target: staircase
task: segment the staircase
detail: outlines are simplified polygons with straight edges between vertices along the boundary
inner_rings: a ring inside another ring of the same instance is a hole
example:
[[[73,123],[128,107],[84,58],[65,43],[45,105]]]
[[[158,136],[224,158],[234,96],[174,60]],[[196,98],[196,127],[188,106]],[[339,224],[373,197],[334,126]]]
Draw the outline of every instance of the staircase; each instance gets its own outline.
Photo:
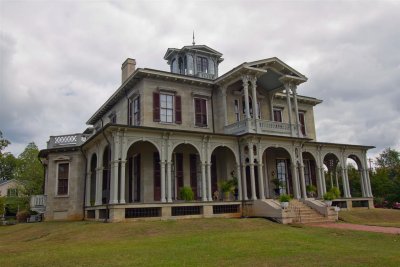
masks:
[[[334,222],[335,220],[330,219],[327,217],[321,214],[298,200],[291,200],[289,204],[288,211],[292,213],[293,217],[293,219],[292,223],[308,224],[315,223],[319,223]]]

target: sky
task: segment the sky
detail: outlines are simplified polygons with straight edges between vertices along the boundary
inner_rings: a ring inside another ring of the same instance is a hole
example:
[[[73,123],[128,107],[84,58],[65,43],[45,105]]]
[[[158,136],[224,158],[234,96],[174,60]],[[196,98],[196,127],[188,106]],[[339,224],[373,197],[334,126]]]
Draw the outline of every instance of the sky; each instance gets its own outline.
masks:
[[[6,149],[16,155],[20,154],[29,142],[35,142],[41,150],[45,147],[50,135],[58,135],[83,132],[87,127],[86,122],[119,86],[121,82],[121,65],[126,58],[135,58],[139,68],[150,68],[169,71],[169,67],[163,59],[164,54],[169,47],[179,48],[192,43],[192,34],[195,30],[196,44],[205,44],[223,53],[224,60],[220,65],[218,73],[222,74],[242,63],[276,56],[292,67],[308,77],[308,81],[298,87],[298,94],[319,98],[324,101],[314,109],[318,141],[376,146],[367,156],[374,157],[388,147],[400,150],[400,1],[199,1],[56,1],[12,1],[0,0],[0,128],[4,137],[12,143]]]

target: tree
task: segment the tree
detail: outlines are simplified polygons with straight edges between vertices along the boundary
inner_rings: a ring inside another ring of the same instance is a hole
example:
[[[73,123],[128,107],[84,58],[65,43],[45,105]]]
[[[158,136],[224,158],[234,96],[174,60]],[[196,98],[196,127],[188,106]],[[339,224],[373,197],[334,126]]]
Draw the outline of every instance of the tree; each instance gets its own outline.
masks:
[[[11,144],[9,140],[4,139],[3,136],[2,132],[0,130],[0,179],[5,180],[10,180],[14,178],[14,172],[17,164],[17,160],[16,159],[11,153],[7,152],[3,152],[4,149],[10,144]]]
[[[349,183],[350,185],[350,192],[352,197],[361,197],[362,195],[361,189],[360,174],[358,170],[351,164],[348,164],[347,166]]]
[[[2,155],[2,151],[11,143],[9,141],[3,138],[3,135],[0,129],[0,156]]]
[[[20,154],[18,158],[18,162],[16,170],[16,179],[24,183],[24,192],[26,195],[43,194],[43,181],[44,183],[43,174],[43,168],[38,158],[39,150],[35,143],[31,141],[27,146],[24,151]]]

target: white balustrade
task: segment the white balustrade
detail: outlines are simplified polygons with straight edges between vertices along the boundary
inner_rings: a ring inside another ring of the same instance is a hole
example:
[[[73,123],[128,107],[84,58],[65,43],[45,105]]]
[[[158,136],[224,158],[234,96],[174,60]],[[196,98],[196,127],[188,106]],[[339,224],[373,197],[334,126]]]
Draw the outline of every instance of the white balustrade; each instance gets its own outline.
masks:
[[[263,120],[257,119],[256,122],[258,127],[257,128],[253,119],[249,119],[247,120],[242,120],[238,122],[228,125],[224,129],[225,134],[233,134],[237,135],[245,133],[256,132],[256,128],[258,129],[257,133],[270,134],[287,136],[291,136],[291,130],[296,133],[296,125],[292,124],[273,121]]]
[[[47,148],[53,148],[63,146],[79,146],[83,144],[87,139],[89,135],[79,133],[79,134],[62,135],[58,136],[50,136],[50,140],[48,141]]]

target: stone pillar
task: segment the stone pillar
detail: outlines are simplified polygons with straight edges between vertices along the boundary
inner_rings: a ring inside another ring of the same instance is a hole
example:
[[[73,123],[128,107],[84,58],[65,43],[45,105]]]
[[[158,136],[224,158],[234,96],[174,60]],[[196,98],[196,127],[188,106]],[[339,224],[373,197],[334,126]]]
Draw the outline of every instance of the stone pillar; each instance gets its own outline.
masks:
[[[110,189],[110,200],[109,204],[117,204],[118,202],[118,181],[119,179],[118,174],[118,170],[119,160],[115,160],[111,162],[112,166],[111,176]]]
[[[120,179],[121,177],[120,186],[120,204],[124,204],[126,203],[125,198],[125,173],[126,161],[121,161],[121,170]]]
[[[253,112],[253,116],[256,132],[258,132],[258,126],[257,122],[258,116],[258,105],[256,88],[257,86],[256,81],[257,83],[257,78],[254,76],[252,76],[250,82],[251,82],[252,92],[252,100]]]
[[[88,172],[86,175],[86,184],[85,201],[85,206],[89,207],[91,203],[90,202],[91,196],[90,192],[91,194],[91,172]]]
[[[265,167],[264,169],[265,173],[264,171],[265,176],[264,177],[266,194],[266,198],[270,198],[271,197],[270,195],[269,180],[269,176],[267,168],[267,163],[266,160],[264,165]]]
[[[262,156],[262,152],[259,144],[258,149],[258,170],[259,188],[259,193],[260,199],[265,199],[264,184],[264,176],[263,165]]]
[[[301,195],[303,199],[306,199],[307,198],[306,187],[305,181],[304,168],[304,164],[299,164],[300,172],[301,189]]]
[[[213,200],[212,198],[211,177],[211,163],[208,163],[206,164],[207,168],[207,182],[208,186],[207,189],[208,201],[212,201]]]
[[[290,96],[290,85],[287,83],[285,83],[284,88],[285,86],[287,102],[288,109],[288,113],[290,128],[291,136],[293,136],[292,118],[292,110]]]
[[[298,175],[297,168],[295,163],[292,163],[291,165],[291,169],[293,185],[293,190],[294,197],[295,199],[299,199],[302,197],[300,197],[298,181]]]
[[[168,161],[167,164],[167,202],[172,202],[172,195],[171,178],[171,166],[172,162],[170,161]]]
[[[224,118],[224,126],[226,126],[228,125],[228,121],[227,106],[227,101],[226,97],[227,97],[226,93],[227,89],[227,86],[222,86],[221,89],[222,98],[222,102]]]
[[[95,205],[102,205],[102,190],[103,184],[102,186],[103,181],[103,177],[102,176],[104,168],[103,167],[100,167],[96,168],[96,192],[95,201]]]
[[[346,180],[347,174],[347,169],[342,167],[342,180],[344,193],[344,197],[346,198],[350,198],[351,196],[350,197],[349,183],[347,179]]]
[[[371,186],[369,177],[369,173],[367,169],[364,170],[365,174],[366,186],[368,194],[368,197],[373,197],[372,190],[371,191]]]
[[[205,171],[206,164],[207,163],[203,162],[201,164],[201,168],[202,184],[202,201],[207,201],[207,195],[206,191],[207,193],[206,178],[206,169]]]
[[[298,107],[297,94],[297,89],[296,85],[293,85],[292,87],[292,91],[294,100],[295,114],[297,134],[298,137],[302,136],[301,129],[300,130],[299,115]]]
[[[242,176],[243,192],[243,198],[244,200],[248,200],[247,189],[247,183],[246,168],[246,164],[243,164],[242,167]]]
[[[255,179],[254,162],[254,153],[253,144],[248,144],[249,148],[250,171],[251,185],[251,190],[252,194],[251,198],[252,200],[256,200],[257,199],[256,195],[255,184]]]
[[[326,185],[325,172],[323,167],[320,168],[321,173],[322,189],[322,194],[323,196],[326,192]]]
[[[315,171],[317,178],[316,176],[317,180],[316,178],[317,185],[316,183],[317,189],[317,195],[320,199],[323,195],[323,191],[322,187],[321,174],[320,167],[316,167],[316,173]]]
[[[166,177],[165,172],[166,171],[165,164],[166,164],[164,160],[162,160],[160,161],[161,175],[161,202],[166,202],[166,191],[165,182]]]
[[[242,195],[242,181],[241,177],[240,164],[238,163],[236,163],[236,171],[238,187],[238,200],[243,200]]]
[[[242,78],[244,91],[245,105],[245,111],[246,119],[250,119],[251,117],[250,118],[249,101],[248,84],[248,77],[245,75],[243,75]]]

